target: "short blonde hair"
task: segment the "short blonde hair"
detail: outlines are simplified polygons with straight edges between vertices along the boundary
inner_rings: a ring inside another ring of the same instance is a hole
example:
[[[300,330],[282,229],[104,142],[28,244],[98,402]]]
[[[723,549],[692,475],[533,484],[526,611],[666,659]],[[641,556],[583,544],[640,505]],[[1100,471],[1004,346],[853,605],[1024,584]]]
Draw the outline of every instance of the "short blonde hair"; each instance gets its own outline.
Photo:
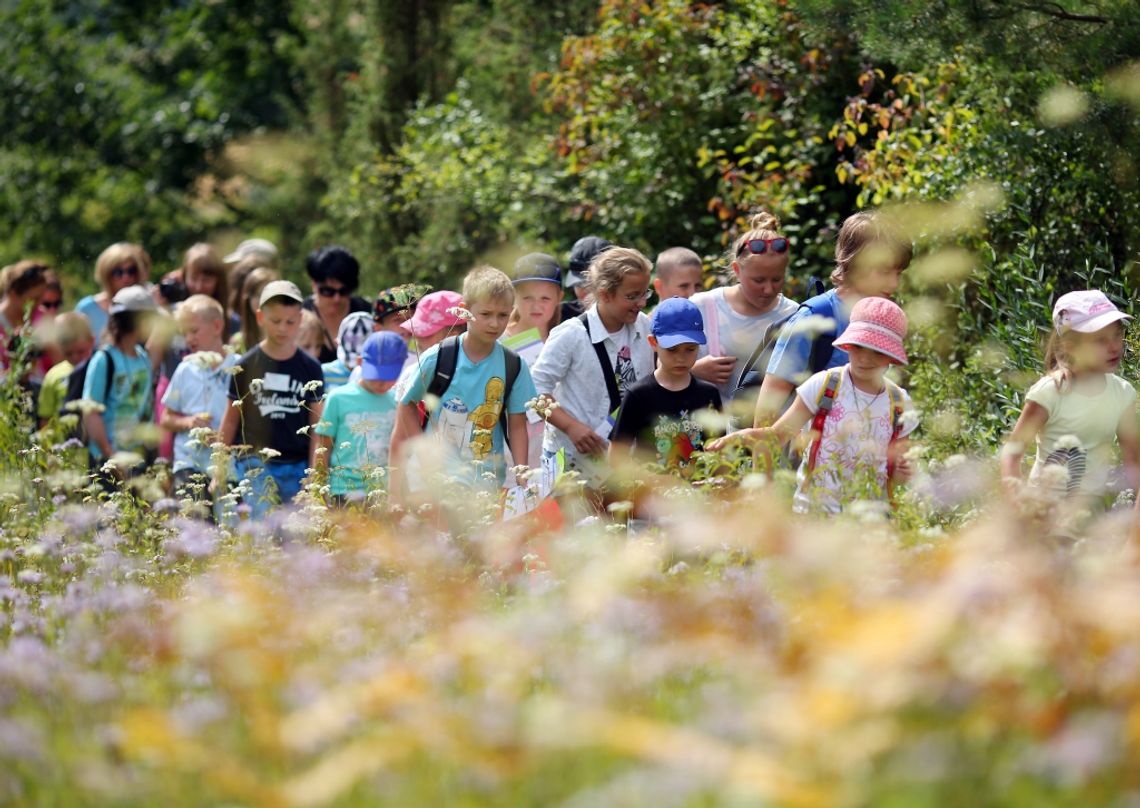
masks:
[[[149,280],[152,267],[151,257],[141,245],[127,242],[118,242],[107,247],[97,258],[95,269],[95,277],[101,288],[105,291],[109,290],[112,271],[118,266],[127,261],[133,262],[138,270],[138,277],[135,283],[144,284]]]
[[[703,271],[703,263],[699,255],[694,251],[685,247],[673,247],[667,249],[658,255],[656,261],[654,269],[657,277],[662,280],[668,281],[674,272],[684,267],[694,267]]]
[[[50,337],[61,349],[65,351],[82,342],[93,341],[94,337],[90,324],[86,316],[77,312],[66,312],[58,315],[52,322],[50,326]]]
[[[465,304],[469,306],[477,302],[497,300],[513,303],[515,296],[515,291],[510,277],[500,270],[488,265],[482,265],[471,270],[464,278],[462,288],[462,297]]]
[[[595,295],[601,292],[614,293],[620,288],[627,276],[644,274],[648,276],[653,268],[651,263],[639,250],[623,247],[612,247],[597,255],[592,261],[588,270],[587,280],[591,290]]]
[[[224,320],[225,312],[220,302],[207,295],[201,294],[194,294],[179,304],[174,314],[175,320],[181,325],[185,325],[190,318],[197,317],[207,321],[215,321]]]

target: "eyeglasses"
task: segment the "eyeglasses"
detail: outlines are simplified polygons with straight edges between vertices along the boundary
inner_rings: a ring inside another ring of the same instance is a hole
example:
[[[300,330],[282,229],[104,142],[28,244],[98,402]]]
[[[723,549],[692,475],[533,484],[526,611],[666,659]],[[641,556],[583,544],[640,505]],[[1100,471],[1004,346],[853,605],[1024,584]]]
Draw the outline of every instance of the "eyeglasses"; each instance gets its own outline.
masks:
[[[54,300],[41,300],[39,304],[42,308],[49,309],[59,309],[62,304],[62,299],[58,299]]]
[[[120,279],[127,276],[137,278],[139,273],[138,267],[132,264],[133,265],[119,266],[112,269],[111,276],[116,279]]]
[[[639,294],[630,295],[630,294],[623,295],[623,298],[630,303],[642,302],[648,300],[650,294],[649,289]]]
[[[328,298],[337,297],[351,297],[351,291],[346,287],[337,287],[326,285],[318,285],[317,290],[320,296]]]
[[[747,240],[738,254],[743,254],[745,246],[751,254],[764,254],[770,250],[776,254],[782,254],[787,252],[789,247],[789,240],[785,237],[776,237],[772,238],[767,238],[751,239]]]

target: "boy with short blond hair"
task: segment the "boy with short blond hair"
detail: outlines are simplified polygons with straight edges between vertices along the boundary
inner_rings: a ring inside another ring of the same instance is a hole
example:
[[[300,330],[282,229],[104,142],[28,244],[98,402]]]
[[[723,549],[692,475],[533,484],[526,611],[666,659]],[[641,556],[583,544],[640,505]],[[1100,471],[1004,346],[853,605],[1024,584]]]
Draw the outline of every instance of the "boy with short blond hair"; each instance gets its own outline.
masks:
[[[440,403],[429,416],[428,432],[441,441],[448,451],[448,472],[457,479],[476,486],[488,471],[501,486],[505,476],[504,443],[508,439],[513,457],[526,459],[528,452],[526,403],[537,396],[528,367],[517,356],[499,343],[513,309],[514,289],[510,278],[498,269],[484,265],[473,270],[464,278],[462,298],[469,324],[466,333],[446,339],[420,356],[420,367],[401,397],[391,448],[392,457],[399,458],[404,443],[421,432],[417,404],[432,394]]]
[[[226,354],[223,337],[226,323],[224,310],[218,300],[199,293],[190,297],[177,308],[174,318],[185,340],[188,353],[176,368],[162,398],[163,410],[159,425],[174,434],[173,477],[176,494],[198,500],[205,499],[211,455],[209,441],[193,437],[192,431],[200,428],[218,431],[229,402],[230,377],[229,371],[238,361],[236,354]]]
[[[659,254],[655,263],[653,285],[660,302],[673,297],[689,298],[694,294],[702,290],[703,264],[699,255],[690,249],[682,247],[672,247]]]
[[[248,476],[254,488],[250,506],[253,519],[264,514],[271,500],[266,477],[273,479],[280,504],[290,503],[299,491],[307,469],[314,465],[316,442],[312,429],[320,420],[324,386],[322,369],[317,360],[300,349],[297,342],[302,318],[303,297],[296,285],[288,281],[272,281],[261,292],[256,318],[264,338],[241,358],[231,380],[229,400],[221,426],[222,441],[229,445],[241,444],[247,448],[237,464],[239,476]],[[252,473],[263,468],[263,474]]]
[[[63,359],[48,370],[44,377],[38,401],[38,412],[41,428],[59,415],[64,404],[67,392],[68,378],[74,367],[89,359],[95,347],[94,336],[87,318],[78,312],[67,312],[57,316],[51,324],[50,329],[51,340],[59,349]]]

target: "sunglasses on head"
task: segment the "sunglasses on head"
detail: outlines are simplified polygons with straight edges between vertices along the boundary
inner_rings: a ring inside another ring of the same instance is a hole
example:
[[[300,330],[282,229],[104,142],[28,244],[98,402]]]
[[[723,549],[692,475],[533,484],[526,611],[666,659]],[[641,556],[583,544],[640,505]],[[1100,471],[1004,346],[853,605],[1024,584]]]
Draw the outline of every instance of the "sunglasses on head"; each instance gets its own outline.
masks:
[[[116,279],[119,279],[128,276],[137,278],[139,273],[137,266],[133,265],[121,266],[115,267],[111,272],[111,276]]]
[[[346,287],[337,287],[326,285],[318,285],[317,290],[320,296],[328,298],[335,297],[351,297],[351,291]]]
[[[769,251],[776,254],[782,254],[787,252],[789,247],[789,240],[785,237],[768,238],[750,239],[745,242],[739,254],[743,254],[745,246],[751,254],[763,254]]]

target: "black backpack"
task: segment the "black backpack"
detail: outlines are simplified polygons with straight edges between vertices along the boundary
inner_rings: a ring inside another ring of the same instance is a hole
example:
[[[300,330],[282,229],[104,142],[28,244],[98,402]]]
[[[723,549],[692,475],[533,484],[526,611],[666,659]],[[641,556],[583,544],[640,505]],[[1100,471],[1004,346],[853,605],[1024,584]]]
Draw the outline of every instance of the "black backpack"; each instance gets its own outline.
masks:
[[[426,393],[441,399],[449,387],[457,367],[460,344],[459,335],[446,338],[440,343],[433,376],[427,386]],[[521,359],[517,353],[502,345],[504,353],[505,371],[503,402],[499,423],[503,433],[505,443],[510,446],[510,436],[507,423],[507,406],[513,387],[521,369]]]
[[[74,403],[82,400],[86,377],[90,362],[96,354],[103,353],[106,357],[108,365],[105,387],[102,398],[106,400],[109,394],[115,373],[115,365],[113,356],[107,348],[101,347],[94,352],[92,356],[76,365],[68,375],[66,391],[60,411],[61,416],[74,414],[79,416],[79,421],[70,436],[75,438],[86,444],[88,440],[83,424],[82,414],[77,409]]]

